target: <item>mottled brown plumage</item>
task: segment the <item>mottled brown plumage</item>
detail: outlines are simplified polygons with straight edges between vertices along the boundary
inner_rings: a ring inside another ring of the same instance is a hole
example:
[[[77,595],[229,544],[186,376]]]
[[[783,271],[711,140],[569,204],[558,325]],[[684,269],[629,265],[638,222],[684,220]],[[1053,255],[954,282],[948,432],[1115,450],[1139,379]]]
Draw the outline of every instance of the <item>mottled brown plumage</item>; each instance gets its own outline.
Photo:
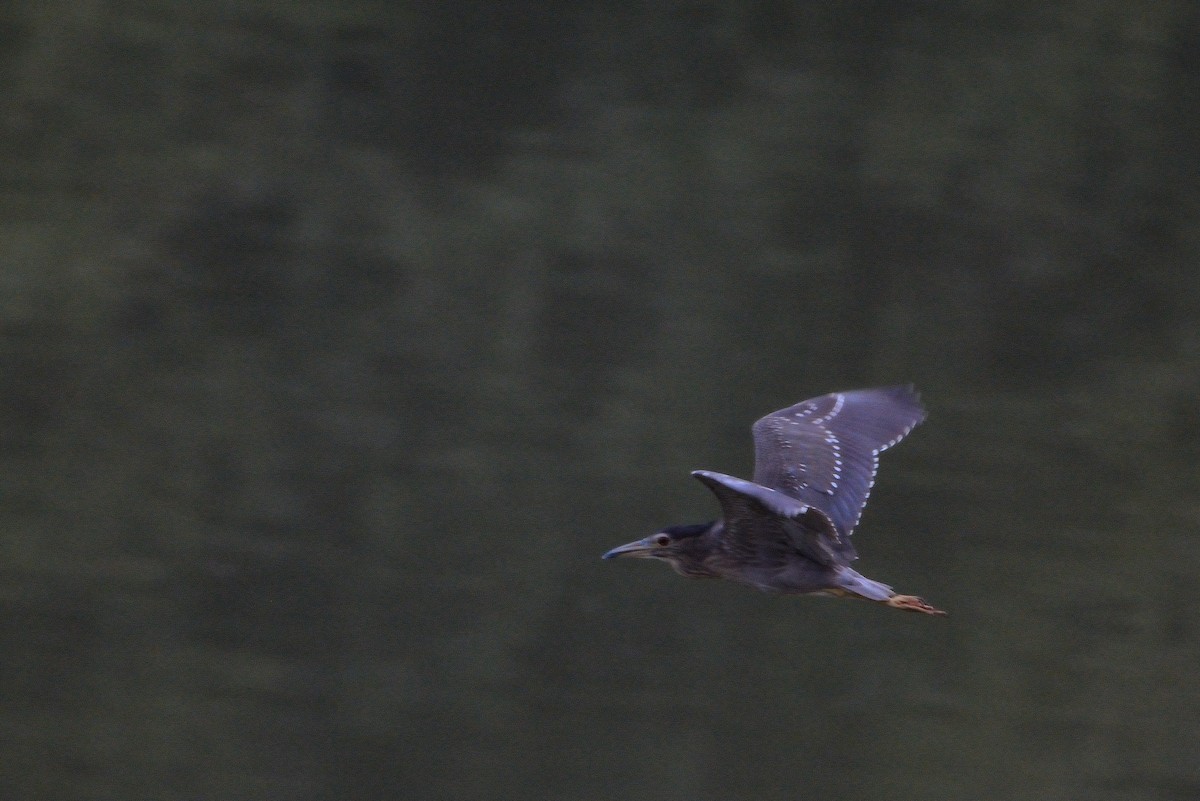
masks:
[[[701,469],[692,473],[717,496],[722,518],[706,524],[668,527],[645,539],[611,550],[604,558],[631,556],[664,559],[684,576],[725,578],[774,592],[858,597],[928,614],[944,614],[918,598],[894,593],[888,586],[864,577],[848,566],[858,556],[850,538],[857,525],[877,473],[879,453],[896,444],[924,419],[924,411],[912,387],[902,386],[834,393],[807,400],[763,417],[752,426],[756,456],[753,482]]]

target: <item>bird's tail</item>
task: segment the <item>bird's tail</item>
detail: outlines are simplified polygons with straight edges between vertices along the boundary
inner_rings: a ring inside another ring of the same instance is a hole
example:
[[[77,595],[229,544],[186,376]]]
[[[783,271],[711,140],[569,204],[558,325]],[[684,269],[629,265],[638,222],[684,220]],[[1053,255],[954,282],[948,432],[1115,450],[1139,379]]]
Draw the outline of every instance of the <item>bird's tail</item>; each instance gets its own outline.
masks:
[[[841,567],[838,572],[836,579],[839,587],[849,593],[873,601],[886,601],[895,594],[892,588],[887,585],[868,578],[847,567]]]

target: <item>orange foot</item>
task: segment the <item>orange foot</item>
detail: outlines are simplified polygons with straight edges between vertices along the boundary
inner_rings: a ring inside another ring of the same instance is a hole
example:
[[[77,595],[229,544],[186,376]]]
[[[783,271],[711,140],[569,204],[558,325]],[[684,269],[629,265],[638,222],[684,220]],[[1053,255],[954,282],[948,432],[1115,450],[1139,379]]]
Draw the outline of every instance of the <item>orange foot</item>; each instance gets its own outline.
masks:
[[[885,601],[886,604],[895,608],[932,615],[946,615],[947,613],[930,605],[920,598],[915,596],[905,595],[894,595]]]

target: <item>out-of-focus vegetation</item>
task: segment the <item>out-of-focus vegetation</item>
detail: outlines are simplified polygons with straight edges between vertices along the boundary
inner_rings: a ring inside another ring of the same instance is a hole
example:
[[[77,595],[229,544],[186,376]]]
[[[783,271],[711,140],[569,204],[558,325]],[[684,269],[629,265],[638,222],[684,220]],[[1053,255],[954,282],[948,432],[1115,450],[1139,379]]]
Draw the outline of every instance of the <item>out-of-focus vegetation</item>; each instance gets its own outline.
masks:
[[[9,3],[0,23],[0,654],[0,796],[17,799],[728,798],[1176,799],[1200,795],[1198,609],[1200,262],[1200,15],[1189,3],[897,3],[545,4],[56,2]],[[603,550],[667,523],[705,519],[715,511],[688,469],[750,472],[749,422],[769,410],[830,389],[911,380],[924,390],[931,420],[892,454],[857,537],[865,571],[952,611],[948,621],[916,620],[856,604],[773,597],[597,560]]]

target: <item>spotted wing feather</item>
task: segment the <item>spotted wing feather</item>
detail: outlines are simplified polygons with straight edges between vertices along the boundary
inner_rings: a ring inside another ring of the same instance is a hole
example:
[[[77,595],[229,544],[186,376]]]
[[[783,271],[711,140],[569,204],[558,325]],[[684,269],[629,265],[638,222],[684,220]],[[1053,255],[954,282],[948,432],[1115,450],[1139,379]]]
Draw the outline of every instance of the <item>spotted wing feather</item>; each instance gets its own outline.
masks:
[[[716,472],[700,470],[691,473],[714,493],[721,507],[723,528],[722,543],[727,552],[743,565],[763,566],[784,564],[798,552],[819,564],[828,566],[842,563],[838,550],[838,532],[829,517],[819,509],[776,490],[748,481]]]
[[[801,402],[761,418],[753,427],[756,457],[754,482],[824,510],[839,531],[839,554],[848,561],[857,557],[849,538],[859,520],[875,478],[879,453],[897,443],[926,417],[917,394],[909,385],[828,394]]]

